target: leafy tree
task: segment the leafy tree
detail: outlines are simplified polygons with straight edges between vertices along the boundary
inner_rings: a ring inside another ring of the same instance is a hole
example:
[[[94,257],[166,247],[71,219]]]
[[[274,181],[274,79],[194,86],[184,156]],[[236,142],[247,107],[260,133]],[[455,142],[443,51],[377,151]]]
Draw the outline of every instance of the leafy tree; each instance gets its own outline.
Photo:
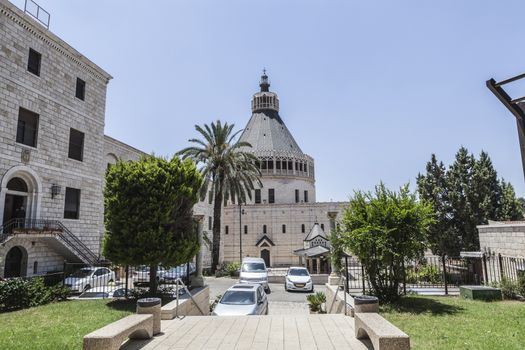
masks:
[[[393,301],[399,298],[399,286],[403,279],[404,267],[404,262],[408,260],[414,260],[422,257],[427,246],[429,227],[433,221],[434,214],[431,205],[424,202],[419,202],[414,194],[409,192],[408,185],[403,186],[398,193],[394,191],[388,190],[382,183],[376,187],[374,195],[370,192],[364,193],[359,191],[355,193],[343,215],[341,236],[346,248],[359,258],[364,267],[374,294],[384,301]]]
[[[103,249],[104,255],[114,263],[129,265],[146,265],[150,267],[150,292],[156,293],[157,284],[156,279],[157,266],[161,265],[169,267],[179,265],[190,260],[199,250],[198,240],[195,233],[192,212],[193,205],[198,201],[198,192],[203,180],[194,163],[190,160],[182,161],[176,157],[170,160],[148,156],[136,162],[119,162],[107,171],[105,190],[105,220],[106,232]]]
[[[344,242],[342,238],[341,226],[336,226],[335,230],[330,230],[329,234],[329,238],[331,247],[330,258],[333,265],[337,273],[343,271],[342,260],[345,256],[344,247]]]
[[[520,199],[516,198],[515,192],[513,186],[509,183],[502,179],[501,184],[501,192],[502,190],[501,203],[498,212],[498,220],[510,221],[519,220],[523,219],[523,207]]]
[[[426,169],[427,173],[425,175],[419,174],[417,178],[417,185],[420,198],[421,199],[432,204],[435,214],[435,222],[429,227],[429,241],[431,250],[436,254],[441,255],[445,254],[453,256],[459,255],[460,245],[457,232],[455,231],[450,219],[452,209],[449,203],[448,196],[448,190],[446,172],[445,166],[442,162],[438,162],[435,154],[432,154],[431,159],[427,164]]]
[[[219,263],[220,249],[220,236],[222,205],[229,200],[241,203],[246,202],[246,198],[250,198],[255,186],[261,187],[260,174],[257,158],[247,150],[252,147],[249,143],[235,140],[240,130],[233,133],[234,124],[222,123],[218,121],[201,127],[196,124],[195,128],[204,139],[192,139],[188,141],[197,145],[186,148],[177,153],[185,158],[189,157],[197,163],[203,165],[201,170],[204,180],[200,193],[201,200],[204,200],[208,191],[213,194],[214,208],[212,234],[212,273],[214,273]]]
[[[477,225],[487,224],[489,220],[509,220],[506,218],[513,218],[518,219],[522,217],[518,199],[516,199],[515,194],[511,185],[499,180],[490,158],[486,152],[482,152],[477,160],[466,148],[461,147],[457,153],[454,162],[446,172],[443,163],[437,161],[436,156],[432,155],[431,160],[427,163],[426,174],[417,176],[418,191],[421,199],[431,202],[436,212],[436,222],[430,227],[430,235],[431,249],[436,254],[454,256],[458,255],[461,250],[479,250],[479,241]]]

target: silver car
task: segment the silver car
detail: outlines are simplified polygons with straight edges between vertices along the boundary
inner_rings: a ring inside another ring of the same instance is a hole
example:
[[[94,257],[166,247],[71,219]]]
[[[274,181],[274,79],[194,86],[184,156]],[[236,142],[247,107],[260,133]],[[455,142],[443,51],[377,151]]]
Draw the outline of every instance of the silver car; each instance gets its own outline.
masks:
[[[82,292],[91,288],[105,286],[115,281],[115,276],[114,272],[109,269],[105,267],[84,267],[67,277],[64,281],[64,285],[70,288],[72,292]]]
[[[213,310],[212,315],[219,316],[232,316],[255,315],[267,315],[269,310],[268,307],[268,300],[263,287],[259,284],[236,284],[227,290]]]
[[[248,257],[243,259],[241,266],[240,274],[239,279],[239,283],[257,283],[263,285],[265,291],[269,292],[270,290],[268,282],[268,273],[267,268],[265,262],[262,258],[252,258]]]
[[[286,291],[302,291],[313,292],[314,288],[313,282],[311,277],[309,274],[307,269],[303,267],[290,267],[287,272],[285,276],[285,284],[284,286]]]

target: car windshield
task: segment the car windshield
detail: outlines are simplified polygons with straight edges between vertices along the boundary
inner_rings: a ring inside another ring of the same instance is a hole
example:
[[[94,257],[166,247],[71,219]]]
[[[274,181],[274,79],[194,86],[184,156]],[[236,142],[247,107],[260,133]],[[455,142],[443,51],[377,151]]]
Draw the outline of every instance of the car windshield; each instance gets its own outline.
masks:
[[[79,298],[108,298],[109,296],[109,294],[105,292],[85,292],[80,295]]]
[[[288,274],[292,276],[308,276],[308,274],[307,270],[303,269],[290,269]]]
[[[230,290],[225,293],[220,302],[221,304],[234,305],[251,305],[255,304],[255,293],[252,291],[246,291]]]
[[[244,263],[242,266],[242,272],[261,272],[266,271],[265,264],[263,263]]]
[[[77,271],[70,275],[70,277],[79,278],[84,278],[89,276],[94,271],[93,269],[85,268]]]

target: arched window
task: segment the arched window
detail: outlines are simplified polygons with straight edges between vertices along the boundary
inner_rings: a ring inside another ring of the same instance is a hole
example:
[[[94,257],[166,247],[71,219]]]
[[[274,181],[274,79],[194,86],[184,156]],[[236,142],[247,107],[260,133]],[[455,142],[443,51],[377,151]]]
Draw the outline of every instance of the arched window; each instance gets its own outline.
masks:
[[[28,192],[28,187],[25,181],[20,178],[16,177],[9,180],[9,182],[7,184],[7,189],[10,190],[21,192]]]

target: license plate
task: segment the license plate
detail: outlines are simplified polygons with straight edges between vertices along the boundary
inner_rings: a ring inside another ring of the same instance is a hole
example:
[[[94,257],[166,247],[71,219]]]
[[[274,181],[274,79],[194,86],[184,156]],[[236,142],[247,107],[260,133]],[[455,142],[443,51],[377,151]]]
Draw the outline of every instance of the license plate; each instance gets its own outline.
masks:
[[[304,287],[304,284],[295,284],[296,287],[300,288]]]

